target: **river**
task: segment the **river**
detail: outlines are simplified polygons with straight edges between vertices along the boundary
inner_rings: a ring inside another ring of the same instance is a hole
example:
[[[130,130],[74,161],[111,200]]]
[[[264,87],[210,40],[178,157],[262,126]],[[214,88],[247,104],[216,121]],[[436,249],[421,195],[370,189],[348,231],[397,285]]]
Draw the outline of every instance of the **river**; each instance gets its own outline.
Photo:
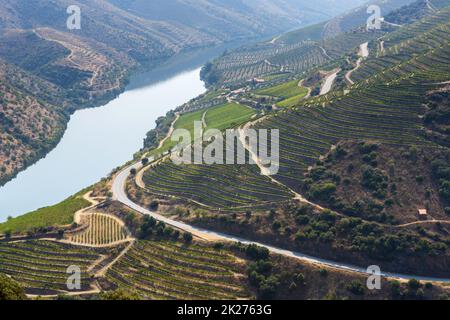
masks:
[[[5,221],[8,216],[16,217],[27,212],[58,203],[84,188],[97,182],[117,167],[132,159],[133,154],[143,146],[143,140],[147,132],[156,126],[155,120],[169,111],[206,91],[204,84],[200,79],[200,67],[209,60],[231,47],[238,46],[238,42],[230,45],[180,55],[154,70],[134,76],[123,94],[102,107],[77,111],[72,116],[62,140],[47,156],[21,173],[13,180],[0,189],[0,222]]]

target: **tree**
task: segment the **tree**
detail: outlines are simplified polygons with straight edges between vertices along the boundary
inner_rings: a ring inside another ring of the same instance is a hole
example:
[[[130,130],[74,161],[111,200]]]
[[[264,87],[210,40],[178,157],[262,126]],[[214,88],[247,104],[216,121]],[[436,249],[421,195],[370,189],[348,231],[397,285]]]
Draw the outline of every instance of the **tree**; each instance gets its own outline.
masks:
[[[26,300],[26,296],[23,289],[17,282],[3,274],[0,274],[0,300]]]
[[[331,182],[328,182],[324,183],[315,184],[311,187],[310,192],[310,196],[315,199],[320,200],[328,201],[331,196],[336,190],[337,188],[335,184]]]
[[[130,301],[141,300],[137,293],[127,291],[120,289],[116,289],[118,290],[106,292],[101,294],[100,298],[103,300],[118,301]]]
[[[147,158],[143,158],[141,161],[142,165],[145,166],[149,163],[149,159]]]
[[[265,260],[269,258],[269,251],[268,249],[264,247],[260,247],[254,244],[250,244],[252,245],[248,245],[246,249],[246,255],[252,259],[255,260]]]
[[[132,168],[130,171],[131,175],[136,175],[137,171],[135,168]]]
[[[421,287],[421,283],[417,280],[415,279],[411,279],[410,281],[409,279],[408,286],[409,288],[415,290],[419,289]]]
[[[159,202],[155,200],[154,200],[150,203],[149,208],[152,211],[157,211],[159,206]]]
[[[193,240],[193,235],[190,233],[184,233],[183,236],[183,240],[187,243],[191,243]]]

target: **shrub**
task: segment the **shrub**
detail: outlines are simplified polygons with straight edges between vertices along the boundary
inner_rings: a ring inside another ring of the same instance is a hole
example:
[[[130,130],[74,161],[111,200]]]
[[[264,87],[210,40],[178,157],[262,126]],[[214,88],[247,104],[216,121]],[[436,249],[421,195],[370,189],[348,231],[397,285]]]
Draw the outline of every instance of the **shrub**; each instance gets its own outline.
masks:
[[[329,276],[328,275],[328,270],[324,269],[320,269],[319,272],[320,276],[325,277]]]
[[[10,230],[6,230],[4,233],[4,235],[6,239],[10,239],[12,235],[12,231]]]
[[[328,183],[323,183],[315,184],[311,187],[310,194],[311,197],[315,199],[327,201],[330,197],[336,190],[337,188],[335,184],[331,182],[326,182]]]
[[[356,280],[354,280],[348,284],[347,283],[346,290],[356,295],[364,295],[365,289],[363,285],[358,281]]]
[[[16,282],[10,278],[5,275],[1,274],[0,275],[0,301],[7,300],[26,300],[26,297],[23,288]]]
[[[106,292],[101,294],[100,298],[103,300],[114,301],[131,301],[140,300],[140,297],[135,293],[123,290],[124,289],[118,289],[118,290]]]
[[[272,229],[276,231],[278,231],[281,227],[281,223],[278,221],[274,221],[272,225]]]
[[[381,170],[372,168],[372,167],[365,166],[363,169],[362,180],[362,185],[370,190],[377,191],[381,189],[386,189],[387,185],[386,184],[387,178],[383,173]]]
[[[377,150],[378,150],[378,145],[376,144],[362,142],[362,143],[359,144],[359,150],[361,154],[369,154]]]
[[[409,279],[408,286],[409,288],[415,290],[419,289],[421,286],[420,282],[419,281],[415,279],[411,279],[410,281]]]
[[[262,281],[260,285],[259,291],[259,295],[261,299],[272,299],[275,297],[277,288],[279,286],[279,282],[277,277],[273,276],[270,277]]]
[[[159,202],[155,200],[151,201],[151,202],[149,206],[149,209],[152,211],[157,211],[159,206]]]
[[[267,248],[256,246],[258,245],[252,244],[250,245],[248,245],[245,251],[246,255],[250,258],[254,260],[264,260],[268,259],[269,255],[269,251]]]
[[[189,244],[190,243],[193,241],[193,235],[190,233],[185,233],[184,232],[183,237],[184,242]]]
[[[176,230],[173,230],[172,234],[172,238],[175,240],[178,240],[180,236],[180,231]]]
[[[299,225],[307,225],[309,222],[309,218],[306,216],[298,215],[296,218],[296,223]]]

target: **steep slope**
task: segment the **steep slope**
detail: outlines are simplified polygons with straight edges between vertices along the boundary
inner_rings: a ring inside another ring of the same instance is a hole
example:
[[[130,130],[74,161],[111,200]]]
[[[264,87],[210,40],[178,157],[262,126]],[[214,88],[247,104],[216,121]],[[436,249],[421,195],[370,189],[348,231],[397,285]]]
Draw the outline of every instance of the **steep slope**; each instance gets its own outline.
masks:
[[[393,27],[389,24],[382,24],[382,29],[375,31],[371,34],[364,31],[366,22],[370,15],[366,11],[369,4],[374,4],[380,7],[387,21],[397,21],[399,16],[409,16],[409,23],[433,11],[426,4],[424,0],[390,0],[388,1],[372,1],[365,5],[327,21],[281,35],[267,42],[263,42],[239,48],[226,54],[204,68],[203,73],[204,80],[211,85],[230,84],[235,84],[268,74],[275,74],[298,73],[334,60],[351,48],[365,37],[369,40],[379,37],[381,33],[391,31]],[[447,2],[441,1],[436,4],[436,9],[444,6]],[[402,5],[413,3],[410,7]]]
[[[449,196],[448,169],[448,155],[424,135],[425,126],[442,140],[447,128],[447,95],[432,96],[448,91],[450,49],[448,41],[450,14],[450,7],[428,13],[426,17],[396,30],[374,38],[369,44],[369,58],[361,60],[361,68],[355,72],[354,84],[339,88],[321,96],[303,100],[295,106],[270,113],[254,124],[255,129],[280,129],[280,169],[278,174],[250,186],[246,183],[261,178],[251,165],[247,170],[231,166],[205,165],[176,166],[167,162],[157,163],[145,171],[144,178],[145,188],[133,192],[147,202],[159,198],[166,208],[183,220],[210,229],[214,229],[314,254],[361,264],[376,263],[386,269],[422,273],[447,273],[446,269],[450,262],[448,231],[449,220],[447,216]],[[352,153],[356,177],[349,176],[350,187],[345,187],[343,169],[335,158],[353,149],[342,150],[335,147],[348,140],[366,141],[370,144],[380,145],[380,157],[372,149],[362,155]],[[244,86],[228,95],[228,99],[239,99],[243,103],[251,98],[252,89],[266,86],[255,82]],[[396,159],[399,169],[410,172],[389,174],[388,153],[393,152],[392,159]],[[215,190],[217,177],[229,187],[221,193]],[[349,53],[330,64],[335,66],[345,62],[353,53]],[[273,196],[285,194],[287,190],[293,202],[287,202]],[[426,219],[420,220],[418,211],[424,208],[430,209]],[[361,195],[363,207],[355,204],[351,194]],[[383,53],[375,50],[380,40],[385,42]],[[429,166],[432,157],[441,159]],[[410,192],[417,193],[416,199],[411,199]],[[177,207],[181,202],[188,210]],[[350,191],[360,185],[357,193]],[[253,206],[246,206],[246,202],[253,202]],[[335,38],[332,43],[343,43]],[[332,212],[323,208],[337,210]]]
[[[294,10],[293,5],[304,2],[265,1],[264,6],[259,2],[184,1],[154,2],[150,1],[54,0],[31,1],[21,0],[0,0],[0,57],[5,100],[0,104],[1,116],[0,121],[2,138],[0,180],[0,186],[53,148],[61,137],[70,114],[80,108],[101,105],[122,91],[130,71],[140,66],[153,66],[184,50],[211,45],[230,40],[260,36],[288,29],[298,24],[303,14],[299,9]],[[81,8],[81,30],[68,30],[66,26],[68,15],[66,11],[71,4]],[[348,0],[343,4],[330,6],[329,14],[341,12],[360,0]],[[326,18],[317,12],[311,19],[315,21]]]
[[[141,0],[108,0],[113,4],[134,14],[150,20],[165,20],[195,29],[223,40],[231,38],[248,37],[263,34],[272,34],[295,27],[301,24],[305,25],[321,21],[361,4],[361,0],[349,0],[336,2],[328,0],[313,3],[303,0],[290,0],[286,1],[276,0],[236,0],[232,1],[226,0],[204,0],[200,1],[178,0],[170,0],[163,3]]]
[[[353,10],[343,15],[334,18],[328,22],[323,31],[323,35],[325,38],[332,37],[337,34],[351,30],[356,27],[361,25],[365,25],[368,19],[371,14],[367,13],[367,10],[370,5],[377,5],[381,10],[380,14],[384,17],[391,12],[411,3],[417,0],[373,0],[368,2],[360,7]]]

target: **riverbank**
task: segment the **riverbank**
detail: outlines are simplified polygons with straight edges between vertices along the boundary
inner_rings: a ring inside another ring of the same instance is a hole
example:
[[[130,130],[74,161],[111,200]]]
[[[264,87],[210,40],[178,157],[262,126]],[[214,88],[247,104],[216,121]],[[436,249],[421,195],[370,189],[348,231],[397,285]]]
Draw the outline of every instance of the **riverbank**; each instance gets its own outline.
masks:
[[[17,216],[40,208],[58,203],[89,185],[97,182],[110,173],[112,169],[131,159],[134,153],[142,148],[142,142],[149,130],[154,126],[157,119],[164,116],[170,111],[204,92],[205,88],[199,76],[200,69],[205,63],[221,54],[228,49],[242,45],[243,40],[218,46],[186,51],[170,58],[151,70],[137,69],[130,71],[119,92],[106,103],[99,100],[95,109],[93,105],[83,107],[68,116],[64,128],[51,146],[27,164],[26,169],[19,171],[0,188],[0,221],[5,220],[7,216]],[[122,104],[116,101],[128,96],[128,92],[136,93],[140,90],[148,90],[153,86],[155,90],[161,90],[163,96],[145,98],[146,102],[155,101],[144,107],[144,101],[134,98],[129,102]],[[103,161],[95,160],[97,152],[104,152],[104,157],[108,156],[114,160],[120,154],[120,161],[110,161],[107,168],[102,165]],[[103,145],[115,142],[124,150],[104,150]],[[145,114],[145,108],[161,110],[157,113]],[[189,80],[185,82],[179,76],[190,72]],[[128,109],[124,114],[116,115],[118,108]],[[131,129],[118,122],[121,118],[126,120]],[[85,179],[83,184],[79,182],[86,175],[85,171],[89,171],[89,179]],[[99,129],[105,126],[110,122],[109,130]],[[71,143],[76,144],[73,148],[63,146]],[[72,132],[77,130],[83,133],[78,136]],[[98,111],[107,108],[112,113]],[[61,176],[57,181],[54,177],[57,173]],[[96,114],[102,114],[102,118],[97,118]],[[54,183],[58,188],[48,186]],[[173,87],[163,89],[173,83]],[[75,180],[75,186],[69,186]],[[164,109],[158,108],[164,104]],[[91,129],[100,126],[98,130]],[[138,124],[132,125],[135,120]],[[54,196],[45,193],[51,192]],[[178,81],[171,82],[174,78]],[[99,170],[96,175],[94,170]],[[140,128],[139,134],[136,128]],[[93,119],[88,118],[93,115]]]
[[[100,108],[87,109],[79,110],[73,114],[68,124],[67,129],[58,145],[42,159],[17,175],[17,177],[0,189],[0,221],[4,221],[9,216],[16,216],[60,202],[87,186],[97,182],[110,173],[112,169],[130,160],[136,151],[142,148],[142,142],[146,134],[158,118],[175,107],[201,94],[206,89],[199,78],[200,69],[188,68],[171,78],[157,82],[152,80],[148,86],[126,91],[110,102]]]

